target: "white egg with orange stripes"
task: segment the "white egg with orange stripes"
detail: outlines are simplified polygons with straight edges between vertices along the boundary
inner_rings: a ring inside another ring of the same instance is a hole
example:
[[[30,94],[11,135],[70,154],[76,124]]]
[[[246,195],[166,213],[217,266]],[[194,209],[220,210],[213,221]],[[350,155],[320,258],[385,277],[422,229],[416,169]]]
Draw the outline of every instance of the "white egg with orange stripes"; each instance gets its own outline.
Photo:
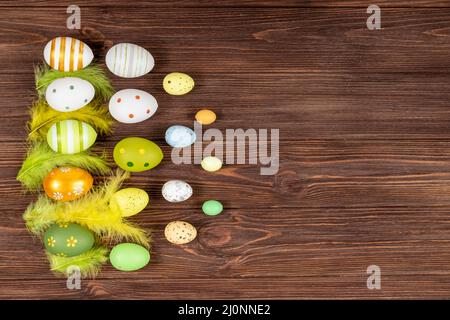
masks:
[[[47,43],[44,49],[44,58],[47,64],[53,69],[66,72],[69,71],[75,71],[80,70],[88,66],[92,61],[94,57],[93,53],[89,46],[77,39],[69,37],[56,37]]]
[[[60,78],[54,81],[47,87],[45,97],[49,106],[57,111],[64,112],[68,112],[78,110],[86,105],[94,98],[95,90],[91,83],[83,79],[75,77],[63,77],[65,78]]]
[[[158,107],[156,99],[150,94],[144,91],[136,89],[125,89],[117,92],[112,96],[109,102],[109,110],[111,114],[117,121],[128,124],[141,122],[151,117],[156,111]]]
[[[110,48],[106,55],[105,61],[108,68],[111,72],[117,76],[127,78],[133,78],[143,76],[152,70],[154,66],[154,59],[150,52],[144,48],[135,44],[127,43],[120,43]]]
[[[88,124],[84,122],[70,119],[71,120],[63,120],[56,123],[51,126],[47,134],[47,141],[51,149],[62,154],[73,154],[78,153],[87,149],[93,145],[96,139],[97,135],[96,131]]]

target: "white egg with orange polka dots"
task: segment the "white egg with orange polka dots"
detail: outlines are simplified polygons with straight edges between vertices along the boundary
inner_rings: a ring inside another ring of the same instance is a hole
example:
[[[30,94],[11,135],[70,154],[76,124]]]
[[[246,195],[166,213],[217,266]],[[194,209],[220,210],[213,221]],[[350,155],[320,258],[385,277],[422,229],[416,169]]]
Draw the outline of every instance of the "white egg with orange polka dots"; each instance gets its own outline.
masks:
[[[131,124],[132,123],[138,123],[148,119],[155,113],[158,107],[156,99],[150,94],[144,91],[136,89],[125,89],[117,92],[112,96],[109,102],[109,112],[119,122]]]

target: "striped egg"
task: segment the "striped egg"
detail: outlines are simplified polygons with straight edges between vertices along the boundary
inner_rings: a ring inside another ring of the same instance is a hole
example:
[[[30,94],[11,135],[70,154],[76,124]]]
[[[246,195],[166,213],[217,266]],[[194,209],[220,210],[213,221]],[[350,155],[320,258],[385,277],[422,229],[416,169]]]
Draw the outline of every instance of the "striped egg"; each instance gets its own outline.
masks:
[[[74,38],[68,37],[57,37],[48,42],[44,49],[44,58],[47,64],[53,69],[60,71],[75,71],[83,69],[91,63],[94,56],[92,50],[83,42]]]
[[[96,140],[97,134],[95,130],[89,124],[76,120],[62,120],[52,125],[47,134],[47,141],[52,150],[65,154],[74,154],[85,150],[92,146]]]
[[[117,76],[127,78],[133,78],[142,76],[151,71],[154,66],[154,59],[150,52],[143,48],[135,44],[127,43],[122,43],[112,46],[107,53],[105,60],[108,68],[111,72]]]

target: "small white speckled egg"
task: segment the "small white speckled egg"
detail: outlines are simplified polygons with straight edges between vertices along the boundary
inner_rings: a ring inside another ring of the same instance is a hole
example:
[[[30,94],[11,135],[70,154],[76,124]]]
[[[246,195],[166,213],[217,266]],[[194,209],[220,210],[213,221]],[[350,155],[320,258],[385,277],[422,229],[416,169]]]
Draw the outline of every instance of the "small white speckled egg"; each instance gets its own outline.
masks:
[[[171,146],[175,148],[183,148],[188,146],[192,144],[196,141],[196,136],[195,132],[191,129],[185,126],[179,125],[173,125],[166,130],[165,137],[166,142]]]
[[[197,235],[197,231],[195,227],[189,223],[184,221],[173,221],[168,224],[165,228],[165,236],[167,240],[171,243],[180,245],[182,244],[186,244],[190,242],[195,239]]]
[[[189,184],[184,181],[180,180],[170,180],[165,183],[162,188],[162,195],[167,201],[175,203],[184,201],[188,199],[192,196],[193,192],[192,188]]]
[[[188,75],[184,73],[177,72],[173,72],[165,76],[163,83],[163,87],[165,91],[169,94],[174,95],[183,95],[189,92],[193,89],[195,84],[193,78]]]
[[[109,110],[111,114],[117,121],[128,124],[141,122],[150,118],[156,112],[158,105],[156,99],[150,94],[144,91],[136,89],[125,89],[117,92],[112,96],[109,102]]]
[[[78,110],[91,102],[95,94],[95,89],[91,83],[83,79],[75,77],[65,77],[54,80],[47,88],[45,95],[46,100],[50,107],[59,112],[68,112]]]

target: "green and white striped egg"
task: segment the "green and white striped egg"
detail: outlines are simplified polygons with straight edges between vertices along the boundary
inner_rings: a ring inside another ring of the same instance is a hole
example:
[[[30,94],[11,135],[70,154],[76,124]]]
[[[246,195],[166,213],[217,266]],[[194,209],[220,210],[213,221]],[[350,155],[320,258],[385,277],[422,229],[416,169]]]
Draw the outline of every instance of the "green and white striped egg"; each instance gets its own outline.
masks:
[[[120,43],[110,48],[106,55],[105,60],[107,66],[110,71],[117,76],[127,78],[133,78],[143,76],[152,70],[155,64],[153,56],[144,48],[132,43]]]
[[[52,150],[65,154],[74,154],[85,150],[92,146],[96,140],[97,134],[95,130],[88,124],[84,122],[76,120],[62,120],[52,125],[47,134],[47,141]]]

